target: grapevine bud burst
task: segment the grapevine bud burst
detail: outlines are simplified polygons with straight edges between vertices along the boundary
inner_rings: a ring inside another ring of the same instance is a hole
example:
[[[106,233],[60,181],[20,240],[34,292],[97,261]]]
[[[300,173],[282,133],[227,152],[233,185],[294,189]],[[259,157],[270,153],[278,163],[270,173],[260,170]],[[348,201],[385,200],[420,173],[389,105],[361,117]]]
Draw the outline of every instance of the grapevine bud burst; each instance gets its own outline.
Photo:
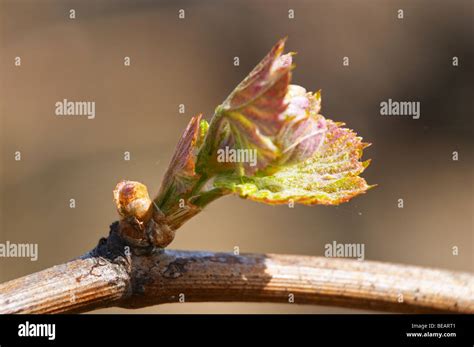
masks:
[[[192,117],[179,142],[164,177],[158,195],[151,201],[146,186],[136,181],[121,181],[114,191],[114,198],[120,217],[120,234],[133,244],[158,247],[166,247],[173,239],[175,230],[217,198],[230,194],[268,204],[339,205],[372,188],[360,175],[369,166],[370,160],[361,161],[363,149],[369,146],[353,130],[343,127],[344,123],[333,121],[321,115],[321,92],[312,93],[300,86],[290,84],[293,67],[293,53],[283,54],[285,41],[281,39],[217,109],[209,123],[199,115]],[[256,161],[218,161],[218,153],[223,149],[238,153],[256,153]]]

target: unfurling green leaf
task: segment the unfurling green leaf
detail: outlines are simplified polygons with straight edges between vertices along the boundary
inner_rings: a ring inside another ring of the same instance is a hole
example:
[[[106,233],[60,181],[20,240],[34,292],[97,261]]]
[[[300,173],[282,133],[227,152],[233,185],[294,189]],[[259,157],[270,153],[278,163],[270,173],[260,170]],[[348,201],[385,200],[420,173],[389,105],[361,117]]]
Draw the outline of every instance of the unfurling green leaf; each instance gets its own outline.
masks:
[[[215,186],[228,189],[242,197],[269,204],[285,204],[291,201],[308,205],[320,204],[327,205],[336,205],[347,201],[353,197],[362,193],[371,188],[364,179],[359,176],[369,164],[369,160],[363,162],[359,161],[362,155],[363,149],[369,145],[349,129],[343,128],[341,123],[336,123],[330,120],[326,120],[327,130],[323,144],[314,156],[300,163],[285,167],[271,175],[250,177],[223,176],[215,181]]]
[[[321,101],[320,92],[313,94],[308,92],[302,87],[290,84],[286,98],[288,106],[282,116],[285,122],[282,128],[276,137],[275,142],[282,153],[274,165],[280,166],[297,163],[305,160],[313,156],[323,143],[327,129],[325,117],[318,114],[321,106]]]

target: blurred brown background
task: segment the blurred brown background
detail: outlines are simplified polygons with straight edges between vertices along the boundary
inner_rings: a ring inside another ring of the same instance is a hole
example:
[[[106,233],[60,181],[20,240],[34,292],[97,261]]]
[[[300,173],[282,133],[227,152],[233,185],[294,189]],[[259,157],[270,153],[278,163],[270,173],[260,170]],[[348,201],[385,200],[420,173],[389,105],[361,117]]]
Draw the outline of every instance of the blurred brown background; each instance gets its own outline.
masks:
[[[63,262],[92,248],[100,237],[107,234],[109,224],[117,218],[111,194],[116,182],[127,177],[147,184],[152,194],[156,193],[176,142],[190,117],[202,111],[209,119],[214,109],[280,37],[288,35],[288,50],[298,51],[293,82],[312,90],[323,89],[323,115],[344,122],[373,144],[363,156],[374,160],[364,176],[379,187],[339,207],[273,207],[229,197],[220,200],[182,227],[171,247],[178,249],[228,251],[239,245],[240,251],[323,255],[326,242],[365,243],[366,259],[410,264],[473,272],[473,179],[472,134],[473,96],[472,81],[473,1],[216,1],[195,2],[191,1],[0,1],[1,50],[1,128],[1,161],[0,242],[39,243],[39,260],[0,258],[0,281],[6,281]],[[230,312],[359,312],[354,310],[284,304],[167,304],[136,311],[109,309],[100,312]],[[96,101],[96,119],[56,116],[54,104],[62,99]],[[379,103],[388,99],[421,102],[421,118],[380,116]],[[22,161],[14,162],[14,151],[22,151]],[[123,161],[123,151],[131,151],[131,162]],[[131,67],[123,66],[124,55],[131,57]],[[69,198],[76,198],[77,208],[69,209]],[[16,55],[22,58],[21,68],[13,66]],[[70,8],[76,9],[76,20],[68,19]],[[185,9],[185,20],[178,20],[178,9]],[[452,151],[459,151],[459,161],[451,161]],[[295,9],[295,20],[288,19],[288,9]],[[404,20],[397,19],[397,9],[404,9]],[[233,66],[233,56],[240,56],[240,67]],[[341,65],[344,56],[350,57],[350,67]],[[452,56],[459,57],[459,67],[452,67]],[[184,115],[177,112],[181,102],[187,107]],[[405,208],[397,208],[397,199],[404,198]],[[459,246],[459,256],[452,256],[452,246]]]

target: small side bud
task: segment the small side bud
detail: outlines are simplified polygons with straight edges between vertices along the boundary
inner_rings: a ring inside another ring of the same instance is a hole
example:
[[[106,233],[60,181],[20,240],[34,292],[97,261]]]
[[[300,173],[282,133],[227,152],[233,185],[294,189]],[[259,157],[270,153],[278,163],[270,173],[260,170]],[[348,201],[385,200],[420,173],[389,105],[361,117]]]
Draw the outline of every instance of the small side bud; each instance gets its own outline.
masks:
[[[114,191],[114,199],[118,212],[123,218],[134,217],[140,222],[144,222],[150,219],[152,214],[152,210],[151,206],[152,202],[149,196],[146,186],[136,181],[127,181],[125,180],[118,183]]]
[[[146,186],[137,181],[127,181],[125,180],[118,183],[114,191],[114,199],[118,212],[121,217],[119,228],[119,232],[123,239],[135,247],[148,247],[150,246],[162,248],[166,247],[174,238],[175,234],[174,230],[169,226],[167,218],[163,213],[150,199]]]

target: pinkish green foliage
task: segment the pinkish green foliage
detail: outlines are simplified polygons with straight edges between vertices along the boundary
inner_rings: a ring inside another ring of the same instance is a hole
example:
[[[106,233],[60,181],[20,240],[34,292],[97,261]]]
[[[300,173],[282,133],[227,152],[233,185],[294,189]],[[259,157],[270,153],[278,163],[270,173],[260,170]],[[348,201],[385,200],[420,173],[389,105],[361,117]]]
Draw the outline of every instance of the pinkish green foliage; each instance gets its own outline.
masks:
[[[178,145],[155,202],[166,213],[167,208],[177,212],[173,205],[180,199],[184,199],[188,209],[201,208],[218,197],[228,194],[236,194],[242,197],[269,204],[284,204],[289,203],[338,205],[371,188],[360,175],[371,161],[361,161],[363,149],[368,145],[350,129],[321,115],[321,92],[309,93],[302,86],[290,85],[293,53],[283,54],[285,40],[280,40],[264,58],[217,109],[209,124],[198,116],[192,118]],[[250,151],[256,152],[256,162],[218,161],[218,152],[224,149]]]

